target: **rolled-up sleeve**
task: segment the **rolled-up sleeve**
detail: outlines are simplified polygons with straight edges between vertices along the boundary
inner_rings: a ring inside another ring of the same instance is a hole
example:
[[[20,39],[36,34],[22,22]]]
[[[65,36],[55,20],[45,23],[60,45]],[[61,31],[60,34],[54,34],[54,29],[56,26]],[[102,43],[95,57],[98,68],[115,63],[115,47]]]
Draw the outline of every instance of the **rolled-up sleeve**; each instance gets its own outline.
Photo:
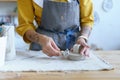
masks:
[[[26,31],[31,30],[35,30],[35,27],[33,23],[34,19],[34,14],[33,10],[34,10],[32,5],[32,3],[33,5],[32,0],[17,0],[18,6],[18,18],[19,26],[17,27],[16,28],[17,33],[22,36],[25,42],[29,43],[31,41],[27,40],[27,39],[24,35]]]
[[[81,17],[80,22],[82,23],[80,23],[82,27],[87,26],[92,27],[94,23],[93,9],[93,5],[92,0],[80,0],[80,19]]]

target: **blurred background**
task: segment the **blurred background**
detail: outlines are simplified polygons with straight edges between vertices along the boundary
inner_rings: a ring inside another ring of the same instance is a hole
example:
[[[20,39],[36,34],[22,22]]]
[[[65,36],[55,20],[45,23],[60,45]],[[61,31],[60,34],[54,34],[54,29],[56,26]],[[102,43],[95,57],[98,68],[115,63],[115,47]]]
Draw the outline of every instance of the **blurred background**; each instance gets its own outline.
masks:
[[[93,0],[94,8],[94,13],[95,23],[91,34],[89,40],[89,44],[91,47],[91,49],[96,50],[120,50],[120,21],[119,23],[120,19],[120,8],[119,10],[120,6],[120,0]],[[10,25],[14,25],[16,27],[18,25],[17,14],[17,1],[13,0],[0,0],[0,26],[1,24]],[[17,35],[16,41],[16,45],[17,44],[25,43],[21,41],[23,40]],[[17,45],[15,46],[18,47]],[[21,47],[23,46],[22,44]],[[18,39],[19,37],[19,41]],[[19,46],[20,48],[20,45]]]

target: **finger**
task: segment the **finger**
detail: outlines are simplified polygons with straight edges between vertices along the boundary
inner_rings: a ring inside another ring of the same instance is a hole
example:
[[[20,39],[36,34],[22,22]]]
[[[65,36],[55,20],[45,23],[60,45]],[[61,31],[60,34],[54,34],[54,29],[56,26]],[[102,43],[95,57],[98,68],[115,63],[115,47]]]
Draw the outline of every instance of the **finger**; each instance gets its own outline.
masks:
[[[84,53],[86,49],[86,47],[84,47],[80,50],[80,54],[85,55]]]
[[[54,41],[52,43],[53,48],[55,48],[55,49],[60,51],[60,50],[57,45],[56,45]]]
[[[47,55],[51,57],[52,56],[54,56],[53,52],[49,46],[47,49],[46,47],[46,51]]]
[[[60,54],[60,49],[59,51],[55,49],[54,48],[51,44],[49,50],[53,56],[59,56]]]
[[[55,54],[55,50],[53,49],[51,45],[47,45],[44,49],[44,52],[48,54],[47,55],[51,57],[52,56],[57,56],[57,54]]]
[[[73,52],[73,48],[71,48],[70,51]]]
[[[86,48],[85,52],[85,56],[89,57],[89,48]]]
[[[86,42],[82,42],[81,45],[85,47],[89,48],[89,46]]]
[[[50,57],[52,57],[52,56],[47,49],[43,49],[43,53]]]

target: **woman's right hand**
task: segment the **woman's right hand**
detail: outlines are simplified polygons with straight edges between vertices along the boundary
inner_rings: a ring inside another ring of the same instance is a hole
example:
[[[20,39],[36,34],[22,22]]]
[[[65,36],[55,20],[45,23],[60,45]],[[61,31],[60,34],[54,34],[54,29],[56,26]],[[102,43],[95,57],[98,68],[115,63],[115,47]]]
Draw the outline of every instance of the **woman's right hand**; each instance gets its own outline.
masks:
[[[42,46],[42,51],[47,55],[51,57],[54,56],[59,56],[60,54],[60,50],[57,46],[52,38],[45,35],[41,34],[38,33],[33,30],[28,30],[25,34],[25,36],[29,41],[38,43],[39,44]]]
[[[44,36],[44,39],[41,44],[42,46],[42,51],[47,55],[51,57],[54,56],[59,56],[60,54],[60,50],[57,46],[52,38],[47,36]]]

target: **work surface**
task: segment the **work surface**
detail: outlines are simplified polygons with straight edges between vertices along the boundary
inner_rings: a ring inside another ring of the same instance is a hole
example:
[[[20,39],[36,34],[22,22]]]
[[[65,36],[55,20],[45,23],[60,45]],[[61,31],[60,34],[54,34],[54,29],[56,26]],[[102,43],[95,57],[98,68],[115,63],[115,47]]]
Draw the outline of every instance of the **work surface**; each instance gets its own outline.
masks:
[[[96,54],[101,56],[101,57],[107,61],[111,64],[112,64],[115,69],[114,70],[106,71],[82,71],[74,72],[76,71],[72,72],[3,72],[5,73],[1,72],[0,73],[0,80],[120,80],[120,51],[95,51]]]

